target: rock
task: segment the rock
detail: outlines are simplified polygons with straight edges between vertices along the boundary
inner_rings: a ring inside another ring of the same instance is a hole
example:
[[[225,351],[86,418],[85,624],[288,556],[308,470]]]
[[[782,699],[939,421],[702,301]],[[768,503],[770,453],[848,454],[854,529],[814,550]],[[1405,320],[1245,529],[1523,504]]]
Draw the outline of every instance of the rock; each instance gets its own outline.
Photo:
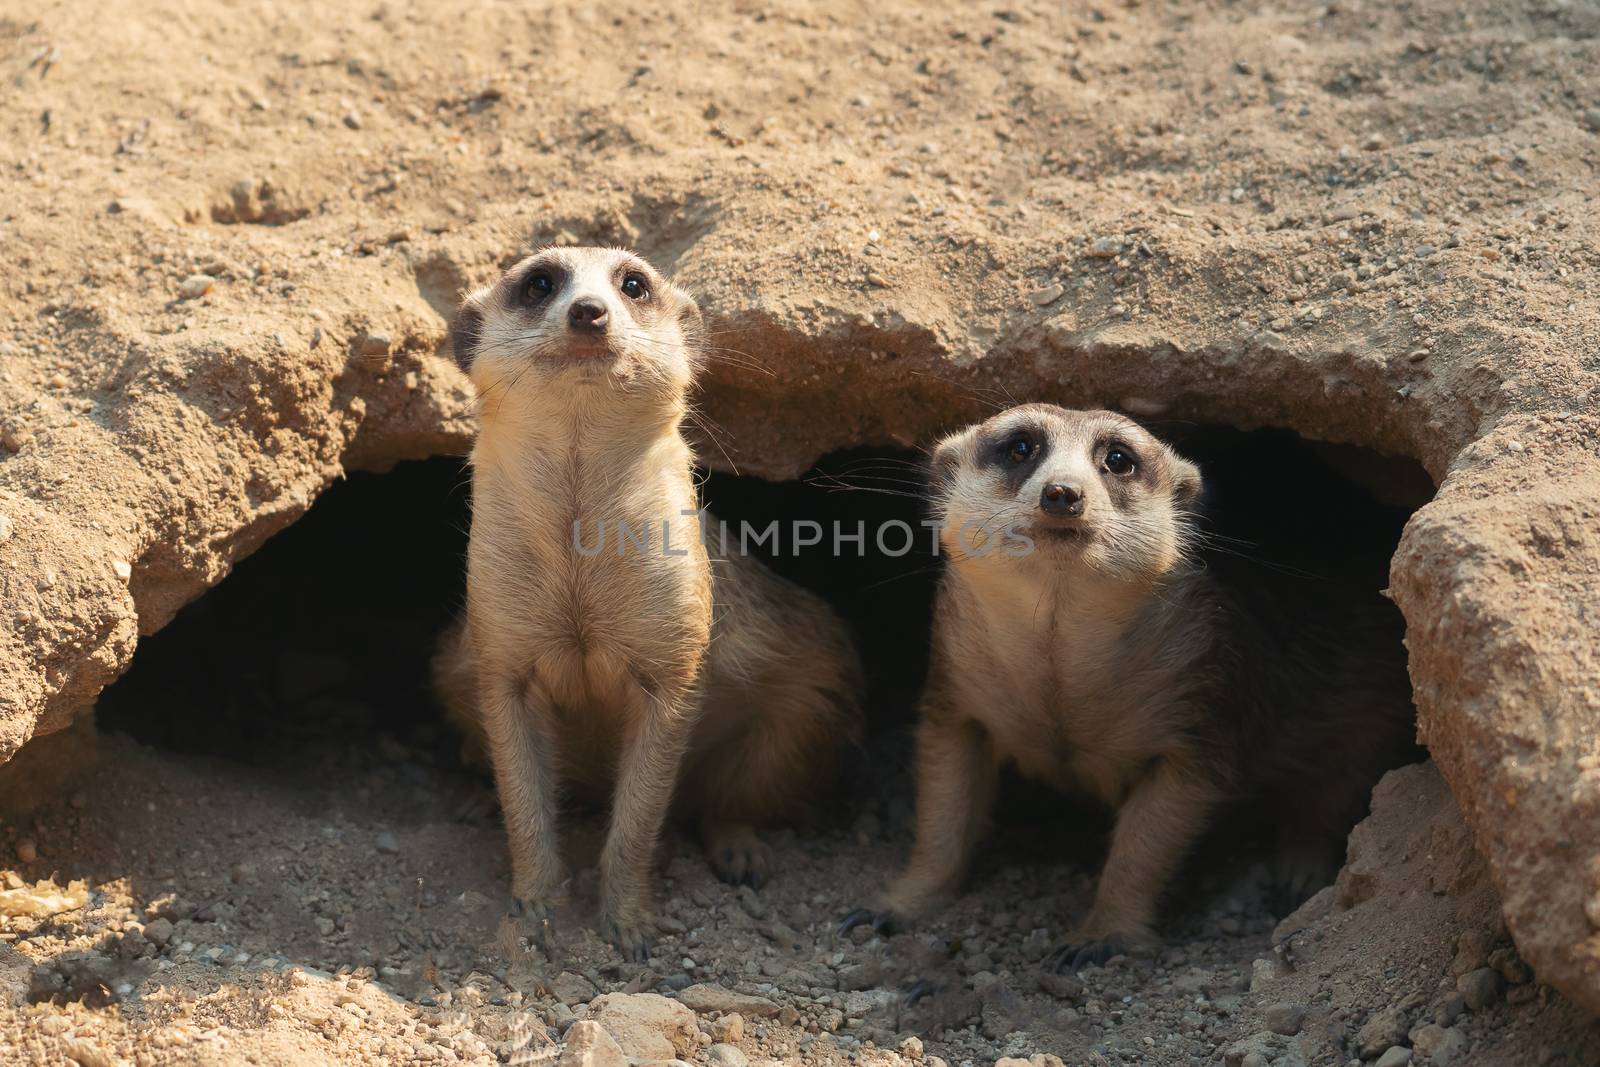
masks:
[[[1458,992],[1452,992],[1443,998],[1435,1011],[1434,1021],[1441,1025],[1447,1026],[1454,1022],[1462,1015],[1466,1008],[1465,998]]]
[[[883,976],[881,963],[874,958],[861,963],[842,967],[837,971],[839,988],[845,991],[855,991],[873,988],[881,983]]]
[[[713,1045],[706,1051],[707,1061],[710,1067],[748,1067],[749,1060],[745,1053],[732,1044],[718,1043]]]
[[[1514,986],[1528,983],[1533,980],[1533,973],[1513,947],[1496,949],[1488,958],[1488,965],[1496,969],[1508,985]]]
[[[678,1002],[697,1013],[705,1014],[715,1012],[736,1012],[747,1018],[769,1018],[778,1014],[779,1006],[766,998],[736,993],[717,985],[703,983],[690,986],[677,993]]]
[[[1056,302],[1066,291],[1060,283],[1053,283],[1035,290],[1028,295],[1030,300],[1035,306],[1044,307]]]
[[[1411,1049],[1404,1046],[1396,1045],[1389,1048],[1379,1056],[1374,1067],[1404,1067],[1411,1062],[1413,1054]]]
[[[1457,989],[1463,997],[1466,1006],[1473,1011],[1479,1011],[1493,1004],[1499,999],[1502,987],[1502,978],[1499,972],[1489,967],[1483,967],[1460,976],[1457,981]]]
[[[1448,1067],[1452,1064],[1462,1061],[1470,1045],[1470,1041],[1462,1031],[1455,1027],[1444,1028],[1434,1024],[1427,1024],[1417,1029],[1411,1036],[1413,1051],[1426,1058],[1433,1067]]]
[[[1292,1036],[1301,1030],[1308,1008],[1302,1004],[1278,1003],[1265,1008],[1264,1019],[1269,1029],[1279,1035]]]
[[[1235,1042],[1224,1050],[1223,1061],[1226,1067],[1266,1067],[1274,1058],[1282,1043],[1278,1036],[1267,1032],[1261,1032]]]
[[[922,1040],[914,1035],[903,1040],[900,1045],[900,1053],[909,1059],[916,1060],[922,1059],[925,1052]]]
[[[736,1043],[744,1039],[745,1025],[743,1016],[735,1011],[724,1015],[711,1024],[710,1031],[715,1041],[722,1043]]]
[[[1583,114],[1583,120],[1586,127],[1592,132],[1600,133],[1600,108],[1589,108]]]
[[[658,1060],[691,1055],[698,1046],[698,1025],[694,1011],[680,1003],[654,993],[629,994],[607,993],[590,1002],[590,1018],[611,1034],[626,1055],[635,1059]]]
[[[205,274],[191,274],[180,283],[178,290],[178,296],[180,300],[191,300],[199,298],[210,292],[215,284],[215,279]]]
[[[24,837],[17,840],[14,849],[18,862],[25,864],[32,864],[38,857],[37,847],[32,839]]]
[[[1120,236],[1105,236],[1094,239],[1090,244],[1088,250],[1089,255],[1096,258],[1114,258],[1122,253],[1126,247],[1125,240]]]
[[[558,1067],[628,1067],[625,1055],[615,1039],[599,1024],[593,1021],[584,1020],[573,1023],[566,1032],[565,1043],[558,1061]]]
[[[380,831],[375,838],[375,847],[379,853],[388,854],[396,854],[401,850],[396,835],[389,831]]]
[[[1407,1034],[1407,1023],[1405,1015],[1396,1005],[1381,1009],[1369,1018],[1357,1033],[1358,1051],[1363,1058],[1375,1057],[1391,1046],[1403,1042]]]
[[[1082,997],[1085,987],[1083,981],[1071,975],[1062,975],[1041,969],[1038,973],[1037,981],[1041,989],[1055,997],[1063,999],[1076,999]]]
[[[551,992],[561,1003],[570,1007],[579,1004],[588,1004],[598,993],[598,989],[589,979],[582,975],[571,971],[563,971],[550,986]]]
[[[144,928],[144,936],[152,944],[159,948],[167,945],[173,935],[175,927],[171,921],[164,917],[159,917],[147,923]]]
[[[363,335],[359,342],[359,354],[364,357],[373,357],[386,356],[390,353],[393,342],[389,334],[379,332],[370,332]]]
[[[1486,966],[1492,943],[1489,932],[1480,928],[1472,928],[1462,932],[1456,939],[1456,949],[1452,964],[1452,973],[1457,977]]]

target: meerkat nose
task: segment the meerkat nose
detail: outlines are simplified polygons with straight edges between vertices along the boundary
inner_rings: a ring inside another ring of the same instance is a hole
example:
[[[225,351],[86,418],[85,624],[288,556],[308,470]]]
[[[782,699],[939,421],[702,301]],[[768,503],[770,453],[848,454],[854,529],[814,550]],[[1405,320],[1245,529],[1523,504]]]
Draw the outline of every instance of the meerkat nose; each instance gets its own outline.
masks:
[[[1082,490],[1078,486],[1059,483],[1046,484],[1041,493],[1040,504],[1041,509],[1048,513],[1067,516],[1081,516],[1084,510],[1084,502]]]
[[[581,297],[574,300],[569,307],[568,312],[569,328],[581,332],[599,332],[605,330],[608,320],[607,307],[600,301],[591,297]]]

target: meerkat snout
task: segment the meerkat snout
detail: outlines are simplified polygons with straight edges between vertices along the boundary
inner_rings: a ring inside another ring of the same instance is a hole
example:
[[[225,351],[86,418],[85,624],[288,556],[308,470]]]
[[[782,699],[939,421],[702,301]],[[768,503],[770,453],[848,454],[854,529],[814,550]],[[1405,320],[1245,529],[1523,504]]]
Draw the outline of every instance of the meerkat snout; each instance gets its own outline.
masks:
[[[574,299],[567,309],[568,328],[572,331],[583,334],[599,334],[605,331],[609,322],[609,311],[598,298],[585,296]]]
[[[1070,517],[1081,517],[1085,509],[1084,495],[1081,486],[1056,482],[1045,485],[1040,495],[1040,508],[1048,514]]]

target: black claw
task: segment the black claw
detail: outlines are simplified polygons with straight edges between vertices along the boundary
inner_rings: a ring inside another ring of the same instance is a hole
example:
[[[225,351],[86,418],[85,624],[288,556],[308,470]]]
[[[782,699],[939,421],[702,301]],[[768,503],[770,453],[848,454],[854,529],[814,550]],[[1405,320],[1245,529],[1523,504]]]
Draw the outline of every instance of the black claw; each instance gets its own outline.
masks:
[[[1044,967],[1055,973],[1070,973],[1087,967],[1102,965],[1113,957],[1127,951],[1122,938],[1113,936],[1079,945],[1072,944],[1062,945],[1050,953],[1044,961]]]
[[[857,927],[869,924],[876,934],[886,936],[892,932],[894,927],[894,918],[892,913],[865,908],[859,908],[846,915],[841,921],[838,928],[838,936],[844,936]]]
[[[902,1001],[903,1008],[909,1009],[915,1006],[920,1000],[938,993],[942,989],[939,985],[925,979],[918,979],[905,990]]]

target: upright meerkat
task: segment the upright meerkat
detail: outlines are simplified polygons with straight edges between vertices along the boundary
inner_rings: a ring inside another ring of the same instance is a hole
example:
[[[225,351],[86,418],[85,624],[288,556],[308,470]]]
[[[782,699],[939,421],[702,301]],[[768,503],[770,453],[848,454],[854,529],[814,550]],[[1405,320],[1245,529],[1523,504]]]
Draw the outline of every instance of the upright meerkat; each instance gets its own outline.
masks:
[[[771,860],[752,828],[759,822],[802,816],[859,730],[860,666],[843,624],[822,601],[742,556],[713,561],[702,542],[691,452],[680,431],[701,350],[701,316],[693,300],[637,256],[615,248],[549,248],[520,261],[495,284],[468,296],[452,327],[455,356],[477,388],[480,429],[472,454],[473,496],[466,616],[444,639],[435,662],[437,687],[455,717],[481,736],[492,762],[510,847],[515,907],[542,916],[566,881],[557,840],[558,784],[611,796],[611,820],[600,863],[602,928],[631,958],[647,958],[649,872],[658,836],[676,789],[682,806],[698,816],[711,862],[725,878],[759,881]]]
[[[1199,470],[1126,417],[1033,404],[1014,408],[942,441],[932,455],[931,490],[947,566],[937,594],[931,662],[918,731],[916,840],[909,863],[874,909],[847,916],[845,926],[924,914],[957,889],[985,827],[1000,768],[1008,763],[1039,782],[1095,796],[1117,812],[1109,851],[1088,918],[1047,961],[1056,968],[1082,966],[1151,940],[1158,900],[1193,842],[1230,805],[1255,805],[1280,815],[1280,872],[1301,890],[1335,870],[1342,838],[1363,811],[1371,786],[1407,747],[1414,729],[1398,614],[1374,593],[1369,598],[1262,567],[1232,575],[1199,561],[1196,505],[1203,486]]]

